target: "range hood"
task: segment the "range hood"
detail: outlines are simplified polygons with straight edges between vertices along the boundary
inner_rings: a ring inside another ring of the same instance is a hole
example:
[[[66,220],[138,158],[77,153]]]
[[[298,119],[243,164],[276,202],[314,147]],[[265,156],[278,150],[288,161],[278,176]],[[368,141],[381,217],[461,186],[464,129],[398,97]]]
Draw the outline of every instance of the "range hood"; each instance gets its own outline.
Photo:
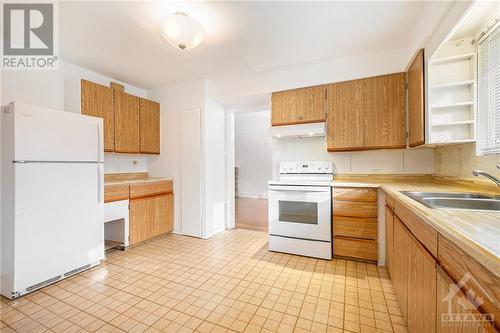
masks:
[[[294,125],[278,126],[274,126],[270,128],[268,132],[270,136],[278,138],[301,138],[322,137],[326,137],[326,123],[322,122],[320,123],[315,123]]]

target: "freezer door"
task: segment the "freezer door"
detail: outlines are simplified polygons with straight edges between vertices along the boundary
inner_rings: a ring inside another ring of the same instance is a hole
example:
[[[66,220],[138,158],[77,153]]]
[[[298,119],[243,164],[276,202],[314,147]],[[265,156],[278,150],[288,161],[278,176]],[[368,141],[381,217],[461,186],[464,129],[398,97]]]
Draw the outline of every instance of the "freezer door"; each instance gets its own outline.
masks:
[[[103,161],[102,119],[68,112],[55,110],[16,102],[15,104],[11,104],[10,112],[14,112],[15,139],[15,149],[14,160],[23,161]]]
[[[16,291],[21,290],[86,265],[100,260],[104,258],[103,221],[104,216],[102,164],[66,163],[13,163],[15,178],[15,260],[14,287]]]

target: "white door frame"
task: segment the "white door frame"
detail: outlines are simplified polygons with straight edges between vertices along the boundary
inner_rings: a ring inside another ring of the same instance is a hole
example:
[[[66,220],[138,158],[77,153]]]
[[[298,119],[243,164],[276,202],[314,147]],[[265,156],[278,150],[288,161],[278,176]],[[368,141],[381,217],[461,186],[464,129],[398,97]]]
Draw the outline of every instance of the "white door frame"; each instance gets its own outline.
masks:
[[[234,126],[234,117],[236,113],[249,112],[247,113],[267,110],[271,110],[271,106],[269,102],[256,105],[237,107],[228,107],[226,110],[226,197],[227,206],[226,217],[227,215],[226,224],[226,229],[235,229],[235,176],[234,171],[235,167]]]

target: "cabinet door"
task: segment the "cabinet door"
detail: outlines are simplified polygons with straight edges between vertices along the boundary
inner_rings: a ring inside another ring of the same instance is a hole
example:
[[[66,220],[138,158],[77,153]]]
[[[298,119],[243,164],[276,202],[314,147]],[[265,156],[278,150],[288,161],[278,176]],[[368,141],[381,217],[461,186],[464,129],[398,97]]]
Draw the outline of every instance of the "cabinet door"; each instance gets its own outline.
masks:
[[[327,121],[327,147],[328,151],[346,151],[363,149],[364,143],[364,122],[362,106],[362,80],[360,80],[336,83],[328,85],[327,90],[327,108],[328,112]]]
[[[159,195],[130,200],[129,235],[130,233],[130,244],[136,244],[143,241],[171,231],[173,226],[173,193]]]
[[[393,254],[393,278],[392,276],[395,291],[398,296],[400,306],[404,317],[407,318],[408,294],[409,267],[410,243],[412,240],[410,235],[400,220],[395,215],[393,229],[394,227],[394,249],[398,249]]]
[[[81,114],[102,118],[104,126],[103,130],[104,142],[104,151],[109,152],[114,151],[114,123],[113,100],[113,94],[111,88],[104,86],[85,80],[81,80]]]
[[[159,218],[157,233],[158,235],[166,233],[171,232],[173,228],[173,214],[174,196],[172,192],[161,197],[158,204]]]
[[[115,152],[124,153],[139,153],[139,98],[135,96],[116,90],[114,90],[114,103],[115,125]]]
[[[316,86],[314,87],[310,87],[286,91],[278,92],[272,94],[272,116],[271,121],[273,126],[296,124],[305,123],[324,122],[326,117],[325,104],[326,93],[325,86]]]
[[[393,244],[394,238],[394,215],[391,209],[387,206],[385,206],[385,210],[386,240],[386,249],[385,247],[386,255],[386,264],[390,277],[393,278],[393,256],[394,242]]]
[[[489,328],[491,333],[495,331],[488,323],[479,323],[454,321],[461,315],[467,316],[470,315],[474,316],[479,314],[475,307],[464,294],[460,289],[459,290],[450,278],[442,269],[438,268],[437,277],[437,294],[436,299],[437,305],[436,322],[437,320],[436,329],[437,333],[482,333],[488,332],[487,328]]]
[[[425,107],[424,103],[425,99],[424,76],[424,51],[422,48],[417,54],[415,58],[411,64],[407,73],[408,95],[408,124],[409,146],[414,147],[425,143]]]
[[[160,154],[160,104],[146,99],[140,98],[139,100],[140,106],[139,119],[140,153],[156,154]]]
[[[436,332],[436,264],[434,259],[416,239],[412,236],[409,242],[410,249],[409,254],[409,272],[407,302],[407,323],[409,332],[426,332],[431,333]]]
[[[148,198],[141,198],[139,199],[130,200],[129,219],[129,235],[130,239],[129,243],[132,245],[139,243],[149,238],[149,224],[151,219],[153,208],[152,210],[151,200]]]
[[[363,88],[362,87],[363,94],[362,98],[363,102],[364,134],[364,149],[389,148],[405,148],[406,146],[404,135],[405,97],[404,85],[405,73],[399,73],[397,74],[386,75],[362,80]]]

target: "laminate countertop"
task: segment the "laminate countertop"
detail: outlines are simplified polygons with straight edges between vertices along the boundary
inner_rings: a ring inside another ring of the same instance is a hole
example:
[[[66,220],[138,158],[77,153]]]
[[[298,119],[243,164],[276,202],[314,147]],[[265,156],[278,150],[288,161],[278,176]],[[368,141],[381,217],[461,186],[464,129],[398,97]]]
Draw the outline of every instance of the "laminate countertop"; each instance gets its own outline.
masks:
[[[332,187],[378,187],[391,196],[440,233],[500,278],[500,212],[479,211],[444,209],[432,209],[425,206],[403,194],[402,191],[447,192],[459,192],[480,193],[500,195],[500,191],[493,188],[482,190],[436,181],[365,181],[346,182],[342,181],[332,181]]]
[[[162,181],[173,181],[173,179],[172,178],[162,177],[146,177],[148,178],[136,179],[105,179],[104,182],[105,186],[106,185],[129,184],[144,183]]]

